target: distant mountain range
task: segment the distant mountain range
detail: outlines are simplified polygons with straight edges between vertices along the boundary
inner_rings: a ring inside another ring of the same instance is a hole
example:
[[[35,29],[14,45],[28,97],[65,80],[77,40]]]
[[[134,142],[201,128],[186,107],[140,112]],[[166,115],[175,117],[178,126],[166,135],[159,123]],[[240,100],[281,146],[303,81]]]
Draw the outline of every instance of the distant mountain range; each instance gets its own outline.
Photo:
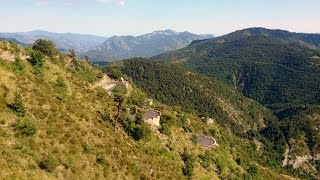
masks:
[[[0,37],[0,41],[12,42],[20,45],[24,47],[28,46],[29,44],[24,43],[17,40],[13,38],[6,38]]]
[[[35,40],[40,39],[48,39],[53,41],[56,45],[58,49],[62,51],[66,51],[70,49],[73,49],[79,52],[87,51],[94,48],[102,43],[107,39],[106,37],[102,37],[91,35],[80,34],[66,33],[56,33],[38,30],[34,30],[36,31],[25,32],[5,33],[0,33],[0,37],[5,38],[11,38],[16,40],[25,44],[33,44]]]
[[[320,34],[319,34],[297,33],[284,30],[276,29],[269,29],[258,27],[260,28],[250,28],[236,31],[227,35],[221,37],[221,40],[222,39],[226,41],[237,40],[247,37],[252,36],[265,36],[280,40],[284,42],[291,43],[296,43],[302,45],[307,46],[310,48],[316,49],[320,49]]]
[[[104,43],[93,50],[87,52],[83,54],[88,56],[95,61],[113,61],[127,58],[136,57],[150,57],[162,53],[179,49],[185,47],[195,40],[200,40],[212,38],[215,36],[207,34],[205,35],[199,35],[188,32],[176,32],[172,30],[165,30],[163,31],[157,31],[147,34],[135,37],[133,36],[114,36],[105,41]]]

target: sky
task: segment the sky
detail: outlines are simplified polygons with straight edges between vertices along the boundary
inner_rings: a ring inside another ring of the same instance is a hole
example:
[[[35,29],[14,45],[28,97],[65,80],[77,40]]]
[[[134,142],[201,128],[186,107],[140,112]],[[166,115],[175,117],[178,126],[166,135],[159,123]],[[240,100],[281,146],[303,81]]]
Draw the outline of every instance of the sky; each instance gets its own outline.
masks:
[[[320,33],[320,0],[0,0],[0,32],[22,32],[36,30],[43,30],[64,33],[68,32],[86,34],[93,34],[102,36],[121,35],[139,35],[151,32],[157,30],[172,29],[176,31],[187,31],[204,34],[210,33],[218,36],[242,29],[252,27],[264,27],[274,29],[282,29],[296,32],[315,33]]]

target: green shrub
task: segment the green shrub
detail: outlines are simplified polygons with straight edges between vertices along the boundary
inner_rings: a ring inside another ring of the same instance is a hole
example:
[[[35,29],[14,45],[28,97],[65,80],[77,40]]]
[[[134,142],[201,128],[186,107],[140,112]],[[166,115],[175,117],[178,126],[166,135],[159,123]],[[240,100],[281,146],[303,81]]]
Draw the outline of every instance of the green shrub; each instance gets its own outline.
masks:
[[[99,154],[98,156],[97,154],[96,161],[97,163],[101,165],[108,165],[109,164],[107,160],[104,155]]]
[[[14,71],[19,75],[23,75],[24,74],[24,70],[25,68],[22,60],[18,58],[14,61],[14,69],[15,67]]]
[[[32,66],[39,66],[39,67],[43,66],[44,61],[44,57],[43,53],[42,53],[39,51],[32,51],[29,58],[28,59],[28,60]]]
[[[247,169],[247,173],[252,177],[258,176],[257,175],[258,173],[258,169],[256,165],[249,165],[251,166]]]
[[[161,133],[168,136],[171,134],[170,126],[167,124],[162,124],[160,128],[159,129],[160,133]]]
[[[122,72],[118,69],[116,68],[115,68],[111,69],[111,70],[107,72],[108,76],[112,78],[113,79],[117,80],[121,78],[122,76],[123,78],[123,76]]]
[[[32,51],[31,56],[30,54],[30,58],[28,58],[28,60],[33,67],[34,70],[34,74],[42,74],[43,70],[44,60],[44,56],[41,52],[37,51]]]
[[[209,152],[211,151],[206,151],[205,154],[201,155],[199,155],[199,157],[201,161],[200,160],[200,165],[204,168],[208,170],[210,166],[214,161],[213,155]]]
[[[112,91],[113,94],[116,95],[121,96],[125,96],[127,92],[127,88],[126,88],[125,84],[121,83],[118,83],[114,88]]]
[[[191,177],[194,175],[195,158],[189,151],[187,148],[186,148],[184,148],[184,151],[182,155],[181,154],[182,160],[183,160],[185,165],[184,166],[182,170],[184,175],[190,178]]]
[[[175,125],[175,117],[171,114],[166,114],[164,113],[160,118],[160,125],[161,125],[159,129],[159,130],[162,134],[169,135],[171,134],[170,127],[171,127]]]
[[[101,98],[102,98],[108,95],[108,92],[104,89],[100,87],[98,87],[96,88],[97,94],[97,96]]]
[[[151,131],[147,125],[143,123],[144,124],[139,124],[134,127],[132,132],[132,136],[135,140],[139,140],[143,139],[149,141],[147,140],[151,140],[152,136],[152,132]]]
[[[195,134],[192,134],[191,139],[191,140],[193,144],[197,144],[197,137],[199,137]]]
[[[8,104],[8,107],[13,110],[14,110],[17,116],[21,117],[25,116],[25,112],[26,112],[23,102],[22,97],[19,93],[16,92],[15,94],[15,98],[13,103],[12,104]]]
[[[53,172],[59,164],[59,163],[58,159],[50,155],[48,156],[47,156],[40,161],[39,166],[40,168],[49,172]]]
[[[19,121],[13,125],[15,131],[18,131],[19,134],[23,136],[34,136],[32,135],[36,134],[37,130],[35,125],[29,120],[28,119],[24,119]]]
[[[62,98],[66,95],[67,91],[67,85],[62,77],[59,76],[56,81],[56,84],[58,88],[59,93],[62,97]]]
[[[0,125],[5,125],[6,123],[7,122],[3,119],[0,119]]]

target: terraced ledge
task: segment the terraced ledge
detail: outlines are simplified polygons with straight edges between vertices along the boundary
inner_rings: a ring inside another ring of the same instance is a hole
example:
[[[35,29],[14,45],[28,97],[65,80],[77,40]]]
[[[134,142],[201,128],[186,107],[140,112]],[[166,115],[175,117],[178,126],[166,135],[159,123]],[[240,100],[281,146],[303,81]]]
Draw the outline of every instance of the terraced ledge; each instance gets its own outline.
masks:
[[[207,136],[203,134],[199,134],[197,138],[197,141],[199,145],[205,148],[209,148],[217,144],[215,139],[211,137]]]

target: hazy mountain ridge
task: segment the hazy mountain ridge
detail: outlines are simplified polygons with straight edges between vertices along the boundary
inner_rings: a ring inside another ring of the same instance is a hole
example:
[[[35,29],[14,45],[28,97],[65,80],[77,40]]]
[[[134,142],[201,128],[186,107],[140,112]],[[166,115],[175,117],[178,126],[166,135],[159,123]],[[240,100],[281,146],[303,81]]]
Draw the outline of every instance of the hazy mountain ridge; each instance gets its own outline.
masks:
[[[52,40],[56,45],[59,50],[64,51],[68,51],[69,49],[73,49],[79,52],[81,52],[89,50],[99,45],[107,39],[106,37],[102,37],[91,35],[82,34],[66,33],[56,33],[39,30],[34,30],[36,31],[24,32],[4,33],[0,33],[0,37],[9,38],[13,38],[21,42],[28,44],[32,44],[38,39],[45,39]]]
[[[0,41],[12,42],[20,45],[25,47],[26,46],[30,45],[25,43],[24,43],[17,40],[13,38],[6,38],[0,37]]]
[[[136,36],[114,36],[105,41],[104,43],[95,49],[87,52],[83,54],[88,56],[95,61],[111,61],[134,57],[150,57],[162,53],[179,49],[189,45],[192,41],[197,40],[213,38],[213,35],[198,35],[188,32],[176,32],[172,30],[165,30],[163,31],[157,31],[147,34],[135,37]]]

